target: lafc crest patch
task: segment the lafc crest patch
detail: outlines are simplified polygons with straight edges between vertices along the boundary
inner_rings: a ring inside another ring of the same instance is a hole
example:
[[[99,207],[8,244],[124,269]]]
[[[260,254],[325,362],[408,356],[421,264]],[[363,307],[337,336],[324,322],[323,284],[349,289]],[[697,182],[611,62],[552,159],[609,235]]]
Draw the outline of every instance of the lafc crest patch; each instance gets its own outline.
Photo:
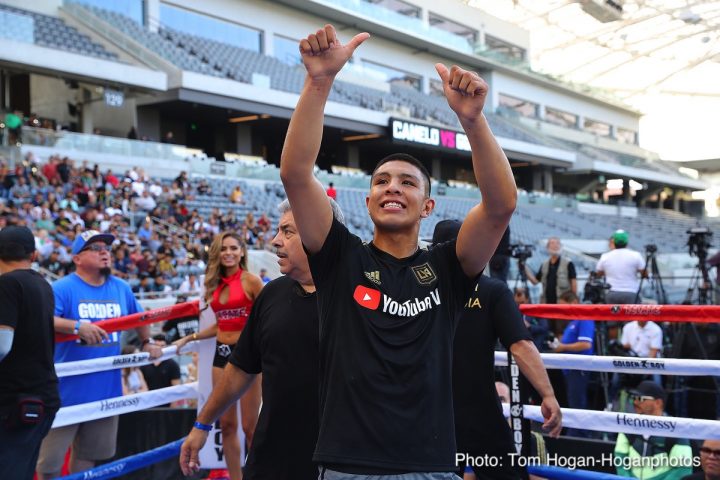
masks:
[[[418,266],[411,267],[416,278],[421,285],[430,285],[437,280],[437,276],[429,263],[425,263]]]

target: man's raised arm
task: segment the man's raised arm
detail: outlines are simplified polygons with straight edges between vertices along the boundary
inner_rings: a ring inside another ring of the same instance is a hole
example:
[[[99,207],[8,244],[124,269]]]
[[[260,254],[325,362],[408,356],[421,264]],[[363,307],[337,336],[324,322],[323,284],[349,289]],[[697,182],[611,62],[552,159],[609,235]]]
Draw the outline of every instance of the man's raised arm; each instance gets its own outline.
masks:
[[[307,250],[312,253],[319,251],[329,232],[332,221],[332,212],[325,190],[313,174],[314,165],[319,152],[323,131],[324,109],[336,75],[350,58],[357,47],[370,36],[366,33],[357,34],[347,45],[341,45],[333,25],[328,25],[300,41],[300,51],[307,73],[306,79],[297,105],[290,122],[282,153],[280,171],[282,181],[291,206],[300,235]]]
[[[445,95],[450,107],[456,114],[468,138],[471,148],[474,174],[482,195],[481,203],[472,208],[465,219],[458,235],[457,244],[457,254],[463,269],[468,276],[475,276],[481,272],[493,254],[508,224],[516,206],[517,190],[512,172],[508,160],[494,137],[482,112],[488,91],[488,86],[478,74],[454,66],[449,70],[442,64],[436,64],[436,69],[442,81]]]

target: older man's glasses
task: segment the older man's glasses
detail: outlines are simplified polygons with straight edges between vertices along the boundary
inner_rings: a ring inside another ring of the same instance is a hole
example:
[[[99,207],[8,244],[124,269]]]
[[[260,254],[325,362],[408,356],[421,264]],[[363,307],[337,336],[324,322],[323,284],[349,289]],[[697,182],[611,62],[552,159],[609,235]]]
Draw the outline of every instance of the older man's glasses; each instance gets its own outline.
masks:
[[[701,454],[708,456],[714,455],[716,457],[720,458],[720,449],[712,449],[708,447],[701,447],[699,450]]]
[[[82,251],[104,252],[103,251],[107,252],[111,251],[111,246],[103,243],[92,243],[86,247],[81,250]]]
[[[648,400],[655,400],[655,397],[642,395],[634,395],[636,396],[632,396],[632,400],[635,401],[642,402]]]

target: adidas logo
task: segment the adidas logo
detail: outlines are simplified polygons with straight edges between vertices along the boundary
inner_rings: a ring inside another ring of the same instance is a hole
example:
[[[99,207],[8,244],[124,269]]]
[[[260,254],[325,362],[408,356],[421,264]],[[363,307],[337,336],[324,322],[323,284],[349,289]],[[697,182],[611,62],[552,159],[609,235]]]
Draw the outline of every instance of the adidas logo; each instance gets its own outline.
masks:
[[[370,272],[366,272],[364,273],[365,275],[369,280],[377,285],[381,285],[380,276],[380,275],[379,271],[374,271]]]

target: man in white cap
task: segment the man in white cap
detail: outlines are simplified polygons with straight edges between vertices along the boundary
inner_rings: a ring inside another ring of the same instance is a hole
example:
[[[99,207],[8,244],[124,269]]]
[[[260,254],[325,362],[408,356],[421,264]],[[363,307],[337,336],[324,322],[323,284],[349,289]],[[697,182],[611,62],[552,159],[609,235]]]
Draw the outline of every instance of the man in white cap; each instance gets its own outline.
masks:
[[[111,274],[111,245],[115,239],[112,235],[89,230],[78,235],[72,245],[72,259],[77,271],[55,282],[53,288],[55,299],[55,332],[79,335],[80,340],[63,342],[56,345],[55,358],[56,363],[120,355],[121,349],[118,332],[109,333],[93,323],[101,320],[125,316],[142,311],[128,284]],[[118,418],[114,416],[78,424],[52,429],[43,441],[36,470],[40,480],[59,477],[67,448],[72,444],[70,471],[74,473],[92,468],[96,461],[112,457],[115,453]],[[122,396],[120,369],[83,375],[78,375],[61,378],[59,383],[61,402],[64,407]],[[143,350],[149,352],[152,358],[158,358],[163,351],[150,340],[149,327],[138,328],[138,334],[143,342]]]

